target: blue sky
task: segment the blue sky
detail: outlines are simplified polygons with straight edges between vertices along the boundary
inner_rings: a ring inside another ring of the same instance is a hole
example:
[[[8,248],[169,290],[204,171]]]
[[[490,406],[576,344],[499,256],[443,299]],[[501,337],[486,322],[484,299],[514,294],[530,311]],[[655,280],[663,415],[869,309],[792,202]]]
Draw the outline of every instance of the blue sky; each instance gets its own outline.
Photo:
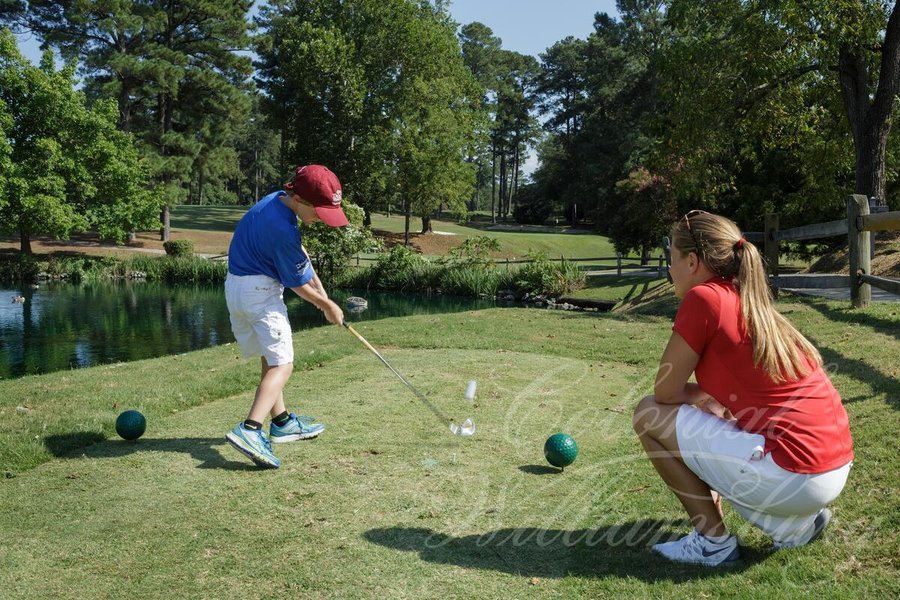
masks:
[[[452,0],[451,13],[456,21],[463,24],[479,21],[491,28],[502,41],[505,49],[536,56],[558,41],[570,35],[584,39],[591,33],[594,13],[605,12],[617,17],[615,0]],[[37,39],[28,35],[19,37],[20,50],[35,63],[41,58]]]
[[[558,41],[568,36],[584,39],[593,31],[594,13],[605,12],[613,16],[618,16],[615,0],[452,0],[451,13],[456,21],[463,24],[479,21],[492,29],[495,36],[500,37],[504,49],[537,56]]]

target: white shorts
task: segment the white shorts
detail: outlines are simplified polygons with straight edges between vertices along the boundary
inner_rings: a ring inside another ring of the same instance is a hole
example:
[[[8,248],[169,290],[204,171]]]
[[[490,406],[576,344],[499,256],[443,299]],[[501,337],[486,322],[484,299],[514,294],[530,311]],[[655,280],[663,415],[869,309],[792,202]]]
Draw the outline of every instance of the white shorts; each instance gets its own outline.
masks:
[[[731,503],[742,516],[779,542],[789,542],[808,533],[817,514],[827,505],[836,499],[844,486],[852,463],[824,473],[804,474],[788,471],[775,464],[771,454],[764,454],[765,436],[742,431],[735,424],[688,405],[679,407],[676,420],[676,436],[683,461],[696,475]]]
[[[269,366],[276,366],[293,362],[294,355],[291,329],[283,296],[284,287],[276,280],[265,275],[238,276],[228,273],[225,283],[226,302],[230,316],[231,326],[244,358],[263,356]]]

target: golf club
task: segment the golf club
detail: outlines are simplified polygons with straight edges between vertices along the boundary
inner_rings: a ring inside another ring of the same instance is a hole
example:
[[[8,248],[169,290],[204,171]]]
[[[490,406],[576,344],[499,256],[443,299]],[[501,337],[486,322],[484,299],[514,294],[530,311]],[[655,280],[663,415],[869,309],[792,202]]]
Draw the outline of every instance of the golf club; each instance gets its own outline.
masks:
[[[474,434],[475,430],[475,425],[471,419],[466,419],[460,426],[452,419],[448,417],[441,411],[430,401],[401,374],[389,364],[387,360],[360,334],[346,321],[342,325],[358,339],[392,372],[406,385],[427,408],[445,424],[449,424],[449,428],[454,435],[470,436]]]

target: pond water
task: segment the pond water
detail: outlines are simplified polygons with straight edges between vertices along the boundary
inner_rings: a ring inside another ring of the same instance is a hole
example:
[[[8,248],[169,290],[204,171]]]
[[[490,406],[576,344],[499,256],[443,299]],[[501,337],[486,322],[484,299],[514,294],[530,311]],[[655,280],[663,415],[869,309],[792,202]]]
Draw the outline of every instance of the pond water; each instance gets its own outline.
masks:
[[[172,285],[153,283],[113,283],[71,284],[50,282],[38,286],[0,287],[0,379],[108,363],[129,361],[181,353],[233,341],[222,286]],[[343,307],[347,296],[356,295],[367,298],[368,310],[358,314],[345,313],[349,322],[418,314],[435,314],[491,307],[495,305],[494,301],[431,295],[335,290],[331,297]],[[295,330],[326,325],[324,318],[316,308],[287,291],[285,295],[292,326]],[[23,302],[14,301],[16,297],[25,297]]]

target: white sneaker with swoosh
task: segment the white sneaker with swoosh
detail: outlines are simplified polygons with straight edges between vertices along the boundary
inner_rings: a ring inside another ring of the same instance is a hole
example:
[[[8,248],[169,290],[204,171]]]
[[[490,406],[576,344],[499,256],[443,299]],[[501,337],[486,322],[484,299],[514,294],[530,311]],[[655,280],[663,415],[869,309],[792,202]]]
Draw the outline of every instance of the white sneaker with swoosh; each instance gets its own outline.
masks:
[[[695,530],[688,535],[676,541],[652,545],[652,550],[673,561],[678,562],[711,566],[729,566],[735,564],[739,559],[739,553],[737,540],[736,536],[729,536],[724,542],[715,543]]]

